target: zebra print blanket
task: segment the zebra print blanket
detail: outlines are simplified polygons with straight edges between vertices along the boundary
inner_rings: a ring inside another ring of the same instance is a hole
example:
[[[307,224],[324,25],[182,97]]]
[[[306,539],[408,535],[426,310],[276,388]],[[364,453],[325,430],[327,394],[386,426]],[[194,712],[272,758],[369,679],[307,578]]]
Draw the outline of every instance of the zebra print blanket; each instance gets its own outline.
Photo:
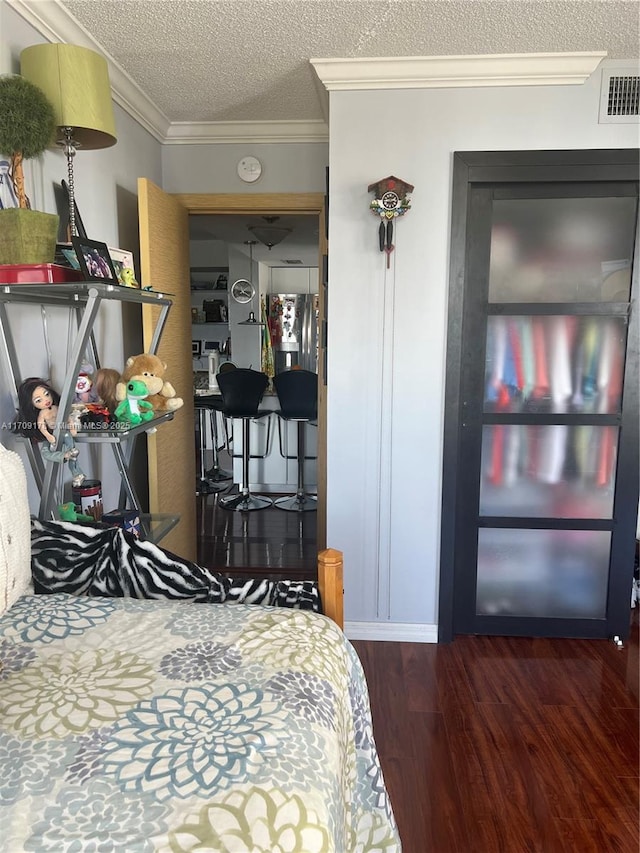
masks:
[[[97,524],[75,524],[71,522],[52,522],[31,518],[31,561],[35,592],[41,594],[65,592],[78,595],[151,599],[179,599],[210,603],[229,602],[278,606],[322,612],[317,581],[253,579],[233,579],[183,559],[147,541],[141,541],[123,529]]]

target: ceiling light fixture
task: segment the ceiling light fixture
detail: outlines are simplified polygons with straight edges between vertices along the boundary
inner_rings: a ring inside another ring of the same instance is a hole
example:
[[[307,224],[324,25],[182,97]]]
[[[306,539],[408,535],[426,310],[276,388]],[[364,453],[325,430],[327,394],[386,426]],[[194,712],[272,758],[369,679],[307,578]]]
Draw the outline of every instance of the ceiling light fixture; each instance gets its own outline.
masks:
[[[248,228],[257,239],[270,250],[276,245],[281,242],[291,233],[293,229],[280,226],[275,226],[272,224],[280,218],[279,216],[264,216],[263,218],[268,225],[248,226]]]

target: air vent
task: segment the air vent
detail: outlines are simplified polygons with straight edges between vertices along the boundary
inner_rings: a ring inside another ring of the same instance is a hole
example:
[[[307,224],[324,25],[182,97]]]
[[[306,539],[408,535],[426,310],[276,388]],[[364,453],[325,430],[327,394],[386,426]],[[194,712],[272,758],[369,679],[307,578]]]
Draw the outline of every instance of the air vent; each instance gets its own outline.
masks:
[[[299,259],[283,259],[283,263],[287,265],[302,265],[303,261]]]
[[[640,76],[636,67],[612,67],[608,65],[602,72],[602,78],[599,123],[636,123],[640,121]]]

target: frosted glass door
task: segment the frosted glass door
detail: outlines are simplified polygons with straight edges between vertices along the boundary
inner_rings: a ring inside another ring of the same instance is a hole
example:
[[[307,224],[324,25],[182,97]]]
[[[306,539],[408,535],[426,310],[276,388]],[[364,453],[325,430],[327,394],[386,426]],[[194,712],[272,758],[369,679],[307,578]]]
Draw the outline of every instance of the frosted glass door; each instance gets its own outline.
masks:
[[[610,533],[605,531],[516,529],[483,529],[479,531],[478,558],[477,613],[483,615],[502,615],[533,617],[588,618],[604,618],[606,610],[610,544]]]
[[[634,245],[635,198],[555,198],[495,200],[493,206],[489,278],[489,302],[548,302],[628,301],[631,287],[631,261]]]
[[[637,182],[577,182],[566,177],[568,169],[554,169],[550,180],[526,183],[523,166],[510,184],[503,169],[498,180],[470,179],[465,205],[462,251],[464,285],[460,348],[454,559],[454,628],[461,633],[506,633],[551,636],[604,636],[612,602],[616,596],[618,616],[624,618],[620,560],[632,552],[638,496],[638,329],[630,330],[630,313],[636,288]],[[455,253],[457,229],[452,238]]]

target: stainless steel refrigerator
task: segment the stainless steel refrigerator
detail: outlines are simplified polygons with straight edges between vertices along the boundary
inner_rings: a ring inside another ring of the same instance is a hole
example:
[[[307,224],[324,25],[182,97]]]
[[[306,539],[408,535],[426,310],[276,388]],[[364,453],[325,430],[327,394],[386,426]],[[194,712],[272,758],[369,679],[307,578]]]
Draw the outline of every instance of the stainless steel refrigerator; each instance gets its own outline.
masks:
[[[270,294],[269,299],[269,326],[276,373],[298,366],[298,367],[318,373],[318,294]]]

